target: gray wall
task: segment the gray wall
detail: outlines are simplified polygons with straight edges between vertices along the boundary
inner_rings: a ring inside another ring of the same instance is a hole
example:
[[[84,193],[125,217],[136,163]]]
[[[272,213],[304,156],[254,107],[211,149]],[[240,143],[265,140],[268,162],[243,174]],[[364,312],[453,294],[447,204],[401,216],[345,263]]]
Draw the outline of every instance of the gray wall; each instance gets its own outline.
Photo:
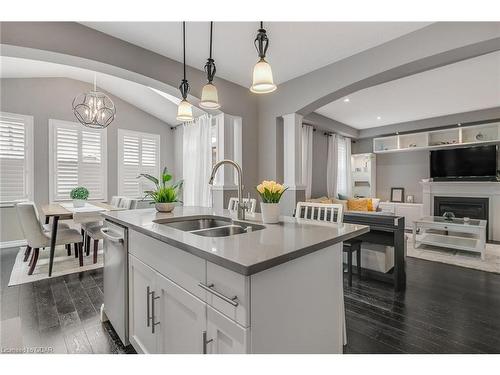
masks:
[[[326,174],[327,166],[327,147],[328,137],[324,135],[324,131],[318,130],[313,133],[313,160],[312,183],[311,196],[314,197],[327,196],[327,178]]]
[[[71,102],[76,95],[89,90],[89,83],[63,78],[31,78],[27,79],[1,79],[1,96],[0,111],[34,116],[34,148],[35,190],[34,199],[38,206],[49,202],[49,142],[48,119],[55,119],[69,121],[76,121],[72,112]],[[117,116],[113,123],[107,128],[108,198],[117,193],[117,128],[160,134],[161,140],[161,166],[167,166],[170,170],[174,170],[174,149],[173,132],[167,124],[120,99],[110,95],[117,108]],[[9,241],[22,238],[16,224],[18,220],[12,220],[15,214],[12,208],[0,208],[1,227],[0,242]]]

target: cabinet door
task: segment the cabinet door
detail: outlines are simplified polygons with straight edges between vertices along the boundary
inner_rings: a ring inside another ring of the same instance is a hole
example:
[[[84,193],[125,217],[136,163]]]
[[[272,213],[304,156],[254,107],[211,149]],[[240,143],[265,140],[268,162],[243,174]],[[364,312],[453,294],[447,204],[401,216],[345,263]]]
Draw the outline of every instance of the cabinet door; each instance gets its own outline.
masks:
[[[207,352],[211,354],[244,354],[248,352],[249,345],[248,344],[249,335],[248,333],[250,328],[244,328],[220,313],[209,306],[207,306]]]
[[[155,286],[156,272],[133,256],[129,256],[129,338],[135,349],[140,352],[147,353],[157,353],[156,335],[152,333],[151,320],[151,292],[153,292]]]
[[[157,287],[157,297],[159,297],[155,302],[155,322],[159,322],[158,329],[158,338],[159,352],[169,354],[199,354],[203,353],[203,333],[206,329],[206,305],[205,303],[170,280],[157,273],[156,285]]]

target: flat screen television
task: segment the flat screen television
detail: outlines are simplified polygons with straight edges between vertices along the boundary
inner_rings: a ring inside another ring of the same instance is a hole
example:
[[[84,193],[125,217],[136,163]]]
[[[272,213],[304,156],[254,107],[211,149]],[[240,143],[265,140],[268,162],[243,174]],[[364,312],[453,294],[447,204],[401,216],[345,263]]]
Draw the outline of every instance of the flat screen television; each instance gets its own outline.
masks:
[[[430,174],[434,181],[445,180],[474,180],[497,181],[497,145],[489,145],[487,146],[482,146],[431,151],[430,160]]]

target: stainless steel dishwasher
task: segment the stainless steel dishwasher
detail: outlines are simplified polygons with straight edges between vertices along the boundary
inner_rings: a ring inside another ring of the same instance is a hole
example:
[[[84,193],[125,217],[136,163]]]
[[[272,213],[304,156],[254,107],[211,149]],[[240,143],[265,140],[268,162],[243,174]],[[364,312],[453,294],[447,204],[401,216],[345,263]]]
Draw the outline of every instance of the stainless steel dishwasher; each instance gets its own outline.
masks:
[[[128,332],[128,234],[128,229],[112,222],[105,220],[103,228],[101,230],[104,237],[104,304],[101,308],[102,321],[108,319],[124,345],[129,345]]]

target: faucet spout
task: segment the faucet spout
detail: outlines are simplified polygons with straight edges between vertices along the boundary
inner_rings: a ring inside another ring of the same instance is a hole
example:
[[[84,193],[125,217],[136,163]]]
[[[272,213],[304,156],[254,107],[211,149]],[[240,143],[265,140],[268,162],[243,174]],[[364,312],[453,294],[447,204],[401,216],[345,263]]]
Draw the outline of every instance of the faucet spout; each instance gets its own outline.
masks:
[[[214,179],[217,171],[222,165],[227,164],[231,165],[235,168],[237,172],[238,186],[238,199],[237,218],[240,220],[245,220],[245,215],[246,205],[243,203],[242,170],[238,163],[228,159],[225,159],[218,162],[213,166],[209,182],[210,185],[213,185]]]

